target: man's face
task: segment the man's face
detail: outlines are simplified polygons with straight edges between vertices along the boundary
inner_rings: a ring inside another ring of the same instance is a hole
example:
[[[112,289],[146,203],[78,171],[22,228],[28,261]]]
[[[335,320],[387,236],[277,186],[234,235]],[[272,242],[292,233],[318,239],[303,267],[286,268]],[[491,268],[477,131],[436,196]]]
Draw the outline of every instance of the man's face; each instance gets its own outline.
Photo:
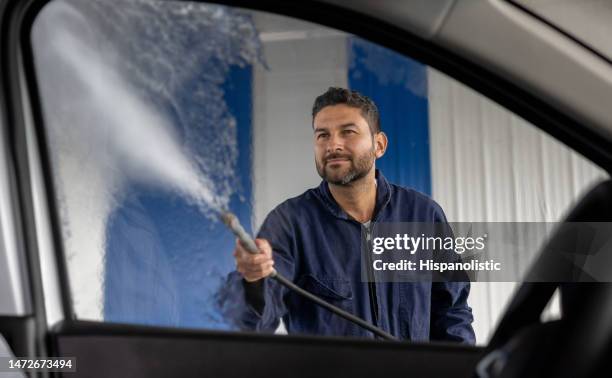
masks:
[[[347,185],[354,181],[364,177],[371,171],[378,156],[376,142],[371,132],[368,124],[361,114],[360,109],[341,104],[324,107],[313,119],[314,133],[315,162],[318,173],[325,180],[332,184],[339,185]]]

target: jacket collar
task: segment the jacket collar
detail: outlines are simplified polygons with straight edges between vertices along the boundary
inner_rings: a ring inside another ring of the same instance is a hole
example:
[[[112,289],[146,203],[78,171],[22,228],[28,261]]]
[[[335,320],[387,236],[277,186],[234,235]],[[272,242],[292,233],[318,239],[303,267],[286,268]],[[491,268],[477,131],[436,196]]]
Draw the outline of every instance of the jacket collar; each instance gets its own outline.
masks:
[[[323,180],[319,186],[314,190],[315,196],[319,198],[327,210],[329,211],[335,216],[342,219],[352,219],[340,206],[333,197],[329,188],[327,181]],[[386,179],[380,171],[376,168],[375,172],[375,176],[377,183],[376,203],[373,218],[372,220],[376,220],[382,209],[389,203],[391,190],[390,189],[390,185]]]

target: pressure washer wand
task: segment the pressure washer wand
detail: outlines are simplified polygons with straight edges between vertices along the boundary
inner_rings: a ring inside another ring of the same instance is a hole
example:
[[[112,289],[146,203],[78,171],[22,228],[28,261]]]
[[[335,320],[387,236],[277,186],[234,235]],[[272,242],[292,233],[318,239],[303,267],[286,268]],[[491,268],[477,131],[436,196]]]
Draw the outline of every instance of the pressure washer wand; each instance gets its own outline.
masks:
[[[274,279],[289,289],[306,298],[312,301],[318,305],[358,325],[384,339],[397,341],[397,338],[381,329],[350,313],[335,306],[305,290],[296,285],[273,269],[269,277]],[[255,254],[260,253],[253,239],[244,229],[235,215],[230,212],[226,211],[221,213],[221,218],[223,222],[234,234],[241,242],[248,252]]]

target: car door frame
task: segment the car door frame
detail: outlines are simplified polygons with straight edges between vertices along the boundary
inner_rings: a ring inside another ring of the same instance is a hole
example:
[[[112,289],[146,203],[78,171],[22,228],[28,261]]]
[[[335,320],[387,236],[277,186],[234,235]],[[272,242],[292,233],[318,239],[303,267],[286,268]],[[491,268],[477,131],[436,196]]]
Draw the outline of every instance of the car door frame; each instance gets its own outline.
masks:
[[[88,344],[87,339],[100,341],[116,338],[118,343],[148,345],[143,341],[163,340],[165,346],[183,345],[187,340],[201,348],[207,345],[224,351],[230,356],[236,351],[250,349],[258,352],[241,354],[241,363],[230,366],[231,359],[210,359],[190,367],[196,369],[213,365],[215,374],[247,372],[253,375],[269,374],[269,364],[259,362],[274,353],[276,363],[273,367],[275,374],[286,373],[301,376],[310,376],[342,371],[347,360],[368,361],[366,357],[376,355],[376,363],[356,364],[361,368],[352,375],[374,375],[381,366],[388,366],[384,373],[393,376],[416,370],[424,374],[454,372],[458,376],[468,373],[482,354],[483,348],[448,344],[388,343],[380,341],[298,336],[281,336],[182,329],[88,322],[76,319],[70,296],[70,285],[63,248],[52,180],[52,172],[43,124],[43,119],[34,78],[33,56],[30,46],[28,33],[37,14],[48,0],[29,0],[24,2],[5,1],[0,9],[2,24],[0,69],[2,73],[3,115],[13,143],[11,151],[15,167],[21,230],[31,286],[35,325],[35,348],[40,355],[55,355],[60,351]],[[319,1],[288,2],[280,0],[264,0],[256,2],[244,0],[215,0],[207,2],[268,12],[296,18],[335,28],[364,38],[417,60],[447,74],[524,118],[611,173],[612,163],[610,141],[601,139],[593,132],[581,127],[577,121],[493,72],[414,34],[363,14]],[[43,171],[44,190],[48,203],[64,320],[52,329],[48,329],[45,313],[44,289],[42,284],[35,216],[31,197],[32,187],[26,141],[24,112],[29,111],[23,101],[21,74],[25,76]],[[186,357],[175,356],[175,361],[159,361],[159,350],[146,352],[140,364],[148,357],[154,365],[177,366],[177,361],[185,365],[194,349],[182,347]],[[327,350],[326,367],[316,363],[305,364],[296,374],[296,361],[310,360],[308,354],[318,351]],[[95,354],[90,354],[82,359],[96,365]],[[128,359],[116,365],[124,369],[130,368]],[[446,365],[440,361],[454,361],[459,356],[458,362]],[[421,362],[416,359],[409,356],[420,356]]]

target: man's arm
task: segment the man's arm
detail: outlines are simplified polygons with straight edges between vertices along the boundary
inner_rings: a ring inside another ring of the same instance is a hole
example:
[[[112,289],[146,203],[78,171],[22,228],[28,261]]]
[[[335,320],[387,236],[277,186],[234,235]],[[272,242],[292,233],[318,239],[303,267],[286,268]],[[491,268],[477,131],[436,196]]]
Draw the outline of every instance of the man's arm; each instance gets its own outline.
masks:
[[[472,310],[468,305],[467,301],[470,290],[469,276],[463,272],[450,272],[450,274],[440,276],[441,282],[432,282],[430,330],[430,340],[459,342],[469,344],[475,344],[475,334],[472,326],[473,318]],[[439,204],[434,212],[434,222],[442,226],[441,236],[454,238],[454,234]],[[452,249],[437,255],[444,262],[455,262],[460,261],[460,257]]]
[[[237,242],[234,254],[236,261],[236,271],[230,273],[219,297],[223,314],[230,319],[239,329],[273,332],[278,326],[281,317],[285,315],[287,311],[284,301],[286,289],[273,279],[267,278],[271,272],[273,266],[281,275],[293,279],[293,259],[289,252],[291,236],[288,224],[276,209],[268,215],[255,241],[260,251],[257,255],[251,254]]]
[[[475,335],[472,327],[473,317],[471,309],[467,304],[470,288],[470,282],[432,282],[431,307],[430,332],[430,340],[462,342],[468,344],[475,344]]]

